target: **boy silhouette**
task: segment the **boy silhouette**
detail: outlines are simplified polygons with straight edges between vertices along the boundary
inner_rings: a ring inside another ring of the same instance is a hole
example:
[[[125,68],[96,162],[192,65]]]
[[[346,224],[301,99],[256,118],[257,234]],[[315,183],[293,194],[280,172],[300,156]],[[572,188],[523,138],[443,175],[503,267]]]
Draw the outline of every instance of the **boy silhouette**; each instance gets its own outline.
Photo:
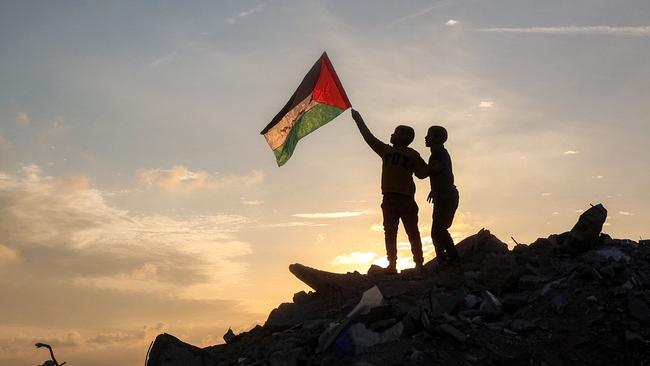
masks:
[[[431,155],[429,159],[429,166],[431,190],[427,198],[428,203],[433,203],[432,227],[431,235],[439,264],[447,264],[458,260],[458,254],[451,236],[448,230],[452,223],[459,201],[459,194],[454,182],[451,159],[449,154],[443,144],[447,141],[448,135],[446,129],[440,126],[433,126],[428,129],[427,137],[425,137],[425,145],[431,149]]]
[[[389,264],[384,273],[396,274],[397,248],[397,237],[399,221],[401,219],[409,239],[414,262],[418,271],[423,271],[423,257],[421,240],[418,225],[418,207],[414,199],[415,189],[413,174],[422,179],[427,177],[429,169],[426,163],[416,151],[408,146],[414,139],[415,133],[412,127],[401,125],[396,127],[390,138],[392,146],[377,139],[369,130],[359,112],[352,108],[351,114],[363,138],[373,151],[377,153],[382,159],[382,168],[381,187],[383,198],[381,206],[383,215],[383,223],[385,238],[385,245]]]

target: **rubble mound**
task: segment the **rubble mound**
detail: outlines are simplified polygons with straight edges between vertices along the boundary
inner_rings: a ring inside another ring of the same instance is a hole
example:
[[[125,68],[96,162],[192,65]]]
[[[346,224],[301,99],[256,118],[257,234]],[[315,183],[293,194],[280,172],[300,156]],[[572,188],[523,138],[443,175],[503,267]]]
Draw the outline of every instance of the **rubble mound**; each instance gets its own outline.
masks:
[[[379,267],[373,266],[366,275],[357,272],[340,274],[322,271],[299,264],[291,264],[290,271],[315,291],[295,293],[292,303],[284,303],[272,311],[264,325],[237,335],[227,333],[227,343],[201,349],[187,344],[168,334],[161,334],[156,338],[148,360],[147,366],[204,365],[432,365],[554,365],[577,364],[600,365],[650,365],[650,241],[615,240],[604,234],[589,237],[588,242],[574,232],[581,229],[578,224],[571,232],[539,239],[529,245],[518,244],[512,249],[485,229],[457,244],[461,260],[455,265],[441,265],[435,259],[426,264],[424,274],[407,270],[397,275],[384,275]]]

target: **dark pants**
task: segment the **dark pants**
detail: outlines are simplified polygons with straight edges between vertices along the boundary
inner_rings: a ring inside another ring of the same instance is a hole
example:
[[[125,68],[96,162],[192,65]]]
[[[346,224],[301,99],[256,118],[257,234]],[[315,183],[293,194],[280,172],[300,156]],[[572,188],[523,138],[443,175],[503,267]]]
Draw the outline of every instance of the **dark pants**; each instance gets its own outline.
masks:
[[[384,193],[381,206],[383,214],[383,222],[385,237],[385,244],[388,259],[390,263],[395,263],[397,259],[397,237],[399,221],[401,219],[407,234],[410,243],[414,261],[417,264],[423,264],[422,244],[418,227],[418,207],[413,197],[411,196],[393,193]]]
[[[431,237],[436,251],[436,255],[439,261],[443,261],[454,260],[458,258],[458,254],[451,236],[448,229],[451,225],[459,203],[459,194],[456,188],[439,194],[434,199],[433,217]]]

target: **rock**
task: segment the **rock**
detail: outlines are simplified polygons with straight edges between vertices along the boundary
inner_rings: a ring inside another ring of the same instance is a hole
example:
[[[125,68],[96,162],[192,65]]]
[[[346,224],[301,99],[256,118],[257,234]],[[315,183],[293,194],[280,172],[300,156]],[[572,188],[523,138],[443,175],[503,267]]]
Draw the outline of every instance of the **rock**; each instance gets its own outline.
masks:
[[[605,259],[609,260],[629,262],[630,261],[630,257],[624,253],[618,248],[614,247],[608,247],[595,251],[595,253]]]
[[[369,268],[367,272],[368,275],[384,275],[385,273],[385,269],[377,265],[373,264],[369,267]]]
[[[171,335],[165,333],[157,336],[150,351],[147,363],[148,366],[202,366],[208,364],[216,364],[217,360],[211,357],[199,348],[181,341],[177,338]]]
[[[592,295],[590,296],[589,296],[585,298],[587,301],[595,303],[598,302],[597,297]]]
[[[291,303],[282,303],[279,307],[271,311],[267,320],[265,324],[274,327],[288,327],[304,322],[305,318],[305,315],[303,307],[297,304]]]
[[[470,294],[469,294],[464,297],[464,304],[466,308],[471,309],[475,308],[478,305],[483,301],[480,297]]]
[[[417,350],[413,350],[409,358],[411,365],[416,366],[424,366],[429,364],[427,360],[426,354],[424,352]]]
[[[309,301],[311,292],[310,294],[309,294],[304,291],[302,291],[295,293],[293,296],[293,303],[299,304],[303,304]]]
[[[480,306],[479,310],[487,315],[493,316],[500,316],[502,313],[502,304],[493,294],[488,291],[483,291],[483,300]]]
[[[627,299],[628,299],[628,309],[631,316],[641,322],[646,324],[650,324],[650,310],[647,304],[642,300],[633,295],[629,295]]]
[[[530,330],[535,328],[535,324],[534,323],[527,320],[521,319],[515,319],[510,323],[510,327],[513,331],[517,332],[521,332]]]
[[[571,230],[569,237],[563,244],[572,252],[576,253],[585,251],[592,247],[597,240],[602,230],[603,225],[607,217],[607,210],[600,204],[591,207],[581,214],[577,222]]]
[[[362,323],[356,323],[349,326],[339,337],[342,339],[349,337],[354,353],[358,353],[369,347],[380,344],[396,340],[401,336],[404,329],[403,323],[399,322],[382,332],[377,332],[370,330]],[[340,351],[344,349],[339,346]],[[337,339],[337,344],[340,342]]]
[[[494,254],[486,256],[482,263],[481,270],[481,281],[490,291],[499,294],[506,290],[513,289],[525,269],[519,265],[515,257],[506,253],[503,254]]]
[[[302,348],[295,348],[288,350],[276,351],[270,355],[269,360],[270,366],[296,366],[300,364],[300,360],[304,352]]]
[[[440,331],[441,331],[451,336],[456,340],[461,343],[464,343],[467,339],[467,335],[462,332],[455,327],[449,324],[445,323],[439,326]]]
[[[528,290],[536,289],[541,287],[552,279],[546,276],[530,275],[524,275],[519,278],[518,284],[519,282],[519,288],[523,289]]]
[[[562,292],[563,293],[558,293],[553,296],[550,301],[550,304],[553,309],[559,314],[563,314],[565,309],[569,302],[567,294]]]
[[[480,262],[487,254],[494,253],[504,253],[508,251],[508,246],[497,238],[497,237],[491,234],[489,230],[481,229],[478,233],[464,239],[455,246],[462,261],[471,261]]]
[[[335,292],[345,290],[353,290],[362,287],[368,287],[370,280],[366,277],[357,272],[344,274],[341,274],[323,271],[296,263],[289,266],[289,271],[296,277],[316,291],[322,293]]]
[[[631,330],[626,330],[625,333],[625,339],[626,343],[627,343],[635,345],[643,345],[647,343],[645,339],[639,334],[635,332],[629,331]]]
[[[430,313],[431,316],[436,317],[440,316],[444,313],[451,314],[455,309],[457,305],[458,300],[456,296],[452,294],[442,293],[432,293],[430,297],[430,302],[431,306]]]

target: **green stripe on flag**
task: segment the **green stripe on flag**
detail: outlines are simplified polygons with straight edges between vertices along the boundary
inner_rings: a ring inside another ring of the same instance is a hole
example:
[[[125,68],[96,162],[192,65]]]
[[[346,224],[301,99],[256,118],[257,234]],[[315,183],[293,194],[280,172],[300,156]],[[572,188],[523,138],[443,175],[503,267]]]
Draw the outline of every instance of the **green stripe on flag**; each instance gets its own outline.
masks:
[[[284,165],[292,155],[298,141],[310,133],[329,122],[340,114],[345,110],[322,103],[315,106],[301,116],[298,122],[294,125],[286,139],[284,144],[275,149],[274,152],[278,166]]]

